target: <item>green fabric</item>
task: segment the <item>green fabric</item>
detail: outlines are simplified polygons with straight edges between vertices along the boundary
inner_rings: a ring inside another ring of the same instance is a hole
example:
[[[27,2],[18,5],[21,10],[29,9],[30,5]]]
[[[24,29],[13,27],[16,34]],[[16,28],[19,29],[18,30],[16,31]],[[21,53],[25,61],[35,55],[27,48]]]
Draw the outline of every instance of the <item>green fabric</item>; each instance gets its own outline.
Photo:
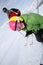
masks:
[[[22,14],[21,17],[23,17],[24,21],[27,25],[27,29],[22,29],[26,31],[28,30],[28,31],[32,30],[33,32],[37,32],[37,30],[43,29],[43,16],[40,15],[35,13],[30,13],[32,14]]]

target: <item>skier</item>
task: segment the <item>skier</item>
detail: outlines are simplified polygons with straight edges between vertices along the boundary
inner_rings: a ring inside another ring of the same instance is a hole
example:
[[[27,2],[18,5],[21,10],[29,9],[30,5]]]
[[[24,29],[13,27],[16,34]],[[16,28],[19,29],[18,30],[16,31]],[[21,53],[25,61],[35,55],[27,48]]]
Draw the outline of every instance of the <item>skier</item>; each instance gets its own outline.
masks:
[[[24,24],[21,21],[23,21],[23,18],[22,17],[17,17],[21,15],[21,11],[19,9],[16,9],[16,8],[12,8],[9,10],[6,8],[1,9],[3,10],[4,13],[6,13],[8,15],[8,18],[9,18],[9,25],[12,30],[21,30],[22,28],[24,28]],[[14,24],[14,25],[13,25]],[[16,24],[16,25],[15,24]],[[15,26],[14,25],[15,25]],[[17,27],[17,28],[16,28]]]
[[[3,10],[3,12],[7,14],[9,19],[14,16],[20,16],[21,15],[21,11],[19,9],[13,8],[12,7],[9,11],[8,9],[4,7],[2,10]]]
[[[13,15],[11,14],[11,16],[9,16],[10,14],[9,13],[10,11],[5,8],[3,10],[6,13],[6,11],[10,19],[10,22],[9,22],[10,28],[12,28],[14,31],[18,30],[18,31],[23,30],[26,31],[26,36],[25,37],[28,37],[28,35],[30,35],[30,34],[34,33],[36,37],[36,38],[38,41],[43,43],[43,16],[40,15],[35,13],[30,13],[30,14],[22,14],[22,15],[15,14]],[[18,22],[18,20],[15,20],[16,18],[12,16],[18,16],[19,21],[20,20],[20,23]],[[9,11],[9,12],[8,11]],[[11,18],[10,17],[11,17]]]

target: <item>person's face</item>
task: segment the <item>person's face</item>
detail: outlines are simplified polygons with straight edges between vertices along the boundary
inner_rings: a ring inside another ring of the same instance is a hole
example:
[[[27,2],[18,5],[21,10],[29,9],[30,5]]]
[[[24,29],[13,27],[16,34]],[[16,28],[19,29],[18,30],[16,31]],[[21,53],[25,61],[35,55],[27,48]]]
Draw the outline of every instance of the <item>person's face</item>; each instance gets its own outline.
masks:
[[[5,9],[2,11],[5,13],[8,11]]]

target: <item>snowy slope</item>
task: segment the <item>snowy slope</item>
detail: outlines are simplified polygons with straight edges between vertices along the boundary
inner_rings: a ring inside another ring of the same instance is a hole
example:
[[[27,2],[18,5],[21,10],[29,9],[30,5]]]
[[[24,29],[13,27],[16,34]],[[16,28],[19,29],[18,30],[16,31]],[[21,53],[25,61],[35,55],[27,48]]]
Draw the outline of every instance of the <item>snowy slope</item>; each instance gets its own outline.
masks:
[[[42,52],[41,54],[42,50],[41,51],[42,44],[37,42],[34,35],[32,36],[34,37],[30,36],[28,42],[28,43],[26,47],[24,46],[25,44],[26,37],[25,39],[19,32],[15,32],[11,30],[10,29],[8,25],[9,24],[4,24],[0,29],[0,65],[39,65],[40,63]],[[34,40],[32,45],[31,46],[32,40]],[[38,61],[38,62],[37,63],[37,61]]]
[[[43,17],[43,6],[42,4],[39,8],[39,15],[40,13]],[[41,62],[42,65],[43,63],[43,54],[43,53],[42,52],[42,55]],[[43,52],[43,46],[42,44],[42,51]]]
[[[9,27],[7,22],[2,25],[4,26],[1,26],[0,31],[0,65],[40,65],[41,58],[42,54],[42,44],[36,41],[36,39],[34,35],[29,36],[28,41],[28,43],[26,47],[24,46],[26,41],[26,38],[24,37],[25,35],[25,32],[21,32],[24,34],[24,36],[20,34],[20,33],[16,31],[17,32],[12,31]],[[43,14],[43,4],[42,6],[40,6],[39,10],[41,11],[39,11],[42,16]],[[37,12],[37,9],[36,9],[34,10],[33,11],[33,12]],[[33,43],[31,46],[32,41]],[[32,8],[30,9],[31,11],[32,9]],[[31,6],[32,6],[32,5],[31,4]],[[33,9],[34,9],[35,8],[33,8]],[[42,61],[43,61],[43,60],[42,59]]]

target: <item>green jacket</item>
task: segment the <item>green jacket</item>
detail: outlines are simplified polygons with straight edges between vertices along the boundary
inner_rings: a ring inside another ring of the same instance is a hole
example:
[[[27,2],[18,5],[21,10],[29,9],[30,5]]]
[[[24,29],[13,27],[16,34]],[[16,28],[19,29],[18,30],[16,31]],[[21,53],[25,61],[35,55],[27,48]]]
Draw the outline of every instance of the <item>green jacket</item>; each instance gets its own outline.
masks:
[[[22,14],[21,17],[23,17],[24,21],[27,25],[27,28],[26,28],[22,30],[28,31],[26,30],[31,31],[32,29],[33,32],[37,32],[37,30],[43,29],[43,16],[40,15],[35,13],[30,13],[32,14]]]

